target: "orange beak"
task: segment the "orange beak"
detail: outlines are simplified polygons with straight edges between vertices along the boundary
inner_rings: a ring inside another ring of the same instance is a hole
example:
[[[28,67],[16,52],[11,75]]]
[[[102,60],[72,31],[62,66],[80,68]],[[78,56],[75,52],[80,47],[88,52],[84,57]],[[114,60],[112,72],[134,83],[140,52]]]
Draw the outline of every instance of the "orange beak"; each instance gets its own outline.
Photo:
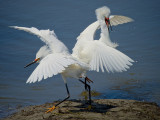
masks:
[[[112,26],[111,26],[109,18],[105,17],[105,22],[107,26],[109,32],[109,29],[110,27],[112,32]]]
[[[108,28],[109,28],[109,18],[106,18],[105,16],[105,21]]]
[[[39,58],[36,59],[32,62],[28,64],[25,66],[23,67],[25,68],[35,63],[41,59]]]

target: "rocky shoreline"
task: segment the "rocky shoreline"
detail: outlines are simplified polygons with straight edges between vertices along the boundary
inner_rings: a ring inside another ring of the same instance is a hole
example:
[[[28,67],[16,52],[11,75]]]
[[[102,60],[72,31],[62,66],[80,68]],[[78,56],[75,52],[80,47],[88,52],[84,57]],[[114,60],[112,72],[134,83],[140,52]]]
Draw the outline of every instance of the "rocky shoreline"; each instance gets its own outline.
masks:
[[[66,101],[59,106],[60,107],[56,109],[50,113],[45,113],[47,109],[46,108],[52,107],[52,106],[58,102],[59,101],[52,103],[48,103],[41,105],[34,106],[30,106],[23,108],[19,109],[17,112],[3,119],[4,120],[160,120],[160,108],[156,103],[142,102],[134,100],[114,99],[98,99],[93,101],[91,110],[86,109],[88,105],[84,101],[80,100],[70,100]]]

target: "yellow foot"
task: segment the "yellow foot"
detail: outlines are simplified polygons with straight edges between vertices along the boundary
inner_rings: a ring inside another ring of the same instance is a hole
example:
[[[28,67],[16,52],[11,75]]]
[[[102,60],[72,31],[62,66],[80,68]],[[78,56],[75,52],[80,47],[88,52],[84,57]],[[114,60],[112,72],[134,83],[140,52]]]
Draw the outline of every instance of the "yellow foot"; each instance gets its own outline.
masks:
[[[45,112],[47,113],[52,112],[55,108],[56,110],[56,107],[54,106],[50,108],[46,108],[49,110],[47,111]]]
[[[90,110],[93,108],[92,105],[87,105],[89,106],[85,109]]]

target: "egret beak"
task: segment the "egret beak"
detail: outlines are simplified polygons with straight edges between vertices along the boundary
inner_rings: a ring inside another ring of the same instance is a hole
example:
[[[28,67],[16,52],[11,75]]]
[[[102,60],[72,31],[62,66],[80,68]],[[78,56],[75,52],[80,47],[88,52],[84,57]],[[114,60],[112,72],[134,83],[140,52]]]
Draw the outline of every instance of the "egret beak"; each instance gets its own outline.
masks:
[[[105,17],[105,22],[107,26],[109,32],[109,30],[110,28],[112,32],[112,26],[111,26],[109,18]]]
[[[25,66],[23,67],[25,68],[35,63],[41,59],[39,58],[36,59],[32,62],[28,64]]]

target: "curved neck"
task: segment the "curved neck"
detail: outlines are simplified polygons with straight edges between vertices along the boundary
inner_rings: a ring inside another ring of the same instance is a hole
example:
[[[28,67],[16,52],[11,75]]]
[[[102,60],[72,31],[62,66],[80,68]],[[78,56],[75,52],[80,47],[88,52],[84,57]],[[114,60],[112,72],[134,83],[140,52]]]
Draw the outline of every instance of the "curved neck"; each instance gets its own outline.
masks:
[[[115,47],[114,48],[118,46],[118,44],[111,42],[108,29],[106,24],[105,21],[106,20],[102,20],[100,19],[98,20],[101,28],[101,33],[99,41],[101,41],[105,43],[107,45],[111,47]]]
[[[107,42],[107,40],[110,40],[110,37],[109,37],[109,32],[106,24],[104,20],[98,20],[101,28],[101,35],[100,36],[101,36],[99,40],[105,43]],[[106,40],[106,39],[108,39]]]

